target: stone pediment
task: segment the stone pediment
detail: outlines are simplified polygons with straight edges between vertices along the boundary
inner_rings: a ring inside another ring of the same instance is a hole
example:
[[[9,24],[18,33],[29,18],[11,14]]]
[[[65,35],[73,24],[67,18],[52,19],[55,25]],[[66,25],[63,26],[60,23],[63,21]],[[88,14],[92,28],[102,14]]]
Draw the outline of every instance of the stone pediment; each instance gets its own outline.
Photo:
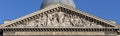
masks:
[[[116,27],[116,25],[105,20],[99,18],[91,15],[84,12],[79,11],[76,9],[66,5],[62,5],[59,4],[55,5],[49,6],[37,12],[35,12],[26,16],[22,17],[12,21],[12,22],[5,24],[2,25],[2,27]]]
[[[74,15],[63,12],[54,12],[52,13],[51,13],[44,15],[41,16],[37,19],[27,22],[26,22],[22,24],[14,26],[16,27],[102,27],[102,26],[96,23],[88,21],[81,17]],[[14,27],[13,25],[12,27]],[[24,24],[24,25],[23,26],[23,24]]]

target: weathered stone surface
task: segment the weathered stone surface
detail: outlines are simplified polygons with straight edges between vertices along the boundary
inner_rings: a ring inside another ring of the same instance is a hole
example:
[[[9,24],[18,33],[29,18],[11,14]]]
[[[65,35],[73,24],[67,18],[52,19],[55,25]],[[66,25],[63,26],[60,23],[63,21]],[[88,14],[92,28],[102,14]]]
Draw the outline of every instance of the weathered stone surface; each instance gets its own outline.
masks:
[[[33,31],[35,32],[31,31],[26,31],[24,32],[20,31],[22,32],[18,31],[19,32],[4,32],[3,35],[116,35],[118,34],[111,32],[112,33],[108,32],[107,33],[107,34],[105,33],[107,32],[93,32],[95,31],[91,32],[61,32],[57,31],[59,32],[53,32],[55,31],[51,32],[43,32],[45,31],[41,32],[39,32],[35,31],[37,32]],[[108,34],[108,33],[109,33],[110,34]]]
[[[1,27],[3,28],[0,28],[1,32],[0,31],[1,36],[3,34],[5,36],[117,36],[117,35],[119,36],[118,31],[119,30],[115,24],[115,23],[110,22],[106,20],[96,17],[92,15],[88,14],[84,12],[78,11],[77,9],[73,8],[74,6],[72,7],[68,5],[62,4],[55,4],[48,6],[43,9],[42,10],[28,15],[12,21],[7,23],[4,23],[4,25],[0,26]],[[39,29],[44,27],[48,27],[47,28],[53,27],[52,28],[58,27],[57,28],[56,30],[58,31],[49,31],[51,29],[49,29],[46,31],[41,31],[41,29]],[[73,30],[73,29],[69,29],[74,27],[74,31],[61,31],[64,30]],[[61,28],[65,27],[63,28],[67,27],[68,29],[63,29],[60,31],[59,31]],[[95,21],[92,21],[91,21],[88,19],[93,18],[91,19]],[[75,29],[79,28],[80,29],[79,31]],[[88,30],[85,29],[81,29],[84,28],[88,28]],[[61,7],[64,8],[66,9],[62,9],[61,9]],[[65,12],[63,12],[63,10],[67,11]],[[105,27],[106,27],[106,29],[102,29]],[[63,2],[63,1],[64,0],[60,1]],[[83,15],[82,16],[82,17],[79,16]],[[93,28],[95,29],[90,29]],[[108,29],[111,28],[113,29]],[[51,2],[53,2],[52,0]],[[87,16],[87,20],[86,18]],[[82,28],[80,28],[81,26]],[[73,12],[70,12],[71,11]],[[38,16],[40,17],[37,17]],[[22,29],[23,28],[25,29]],[[38,29],[35,29],[36,28]],[[58,29],[59,27],[59,30]],[[10,30],[7,30],[8,29]],[[83,31],[84,30],[86,31]]]
[[[53,13],[45,15],[40,16],[39,19],[36,19],[29,22],[23,23],[27,25],[17,25],[17,27],[46,27],[44,26],[51,27],[66,27],[68,26],[71,27],[69,26],[74,27],[102,27],[102,26],[97,24],[93,22],[91,22],[87,20],[86,20],[83,18],[75,15],[64,13],[66,12],[53,12]]]
[[[103,32],[4,32],[4,35],[105,35],[105,33]]]

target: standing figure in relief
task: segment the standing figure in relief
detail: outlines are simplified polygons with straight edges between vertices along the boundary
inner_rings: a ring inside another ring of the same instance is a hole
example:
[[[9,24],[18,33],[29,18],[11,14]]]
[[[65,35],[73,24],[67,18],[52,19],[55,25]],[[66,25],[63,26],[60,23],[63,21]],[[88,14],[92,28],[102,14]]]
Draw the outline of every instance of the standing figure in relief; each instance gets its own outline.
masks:
[[[61,26],[72,26],[70,23],[70,17],[66,14],[63,15],[65,16],[61,19],[63,20],[63,25]]]
[[[75,22],[73,17],[71,17],[70,22],[72,26],[74,26],[74,22]]]
[[[49,26],[53,26],[52,20],[53,22],[52,17],[49,13],[48,18],[48,22],[47,22]]]
[[[58,12],[56,12],[52,14],[49,14],[48,21],[48,25],[51,26],[58,26],[59,22]]]
[[[40,25],[38,26],[47,26],[47,16],[43,15],[39,17],[39,19]]]
[[[58,16],[59,14],[59,22],[60,24],[64,23],[63,18],[65,17],[63,12],[59,12]]]

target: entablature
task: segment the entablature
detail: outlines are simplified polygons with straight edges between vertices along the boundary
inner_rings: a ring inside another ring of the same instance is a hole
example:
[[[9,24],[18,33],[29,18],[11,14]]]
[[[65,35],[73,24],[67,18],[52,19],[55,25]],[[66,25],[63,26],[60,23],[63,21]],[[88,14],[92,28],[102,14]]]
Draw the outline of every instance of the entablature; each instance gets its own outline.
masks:
[[[18,27],[11,27],[13,28],[9,27],[7,28],[2,28],[0,29],[4,32],[5,31],[90,31],[88,32],[92,31],[91,32],[95,31],[99,32],[100,31],[109,31],[118,32],[119,29],[117,28],[88,28],[80,27],[82,28],[75,27],[69,28],[71,27],[66,28],[65,26],[65,28],[61,27],[62,28],[58,27],[54,28],[56,27],[52,28],[52,27],[47,28],[49,27],[40,27],[42,28],[34,27],[28,27],[24,28]]]
[[[86,20],[93,22],[94,22],[101,25],[105,27],[118,27],[116,25],[107,21],[100,18],[94,16],[87,13],[83,12],[80,11],[75,9],[76,8],[72,8],[66,7],[68,5],[56,5],[55,7],[51,7],[51,6],[40,11],[33,13],[23,17],[24,18],[20,18],[13,21],[12,23],[3,25],[3,27],[10,27],[14,26],[25,23],[26,22],[28,22],[36,19],[43,15],[47,15],[48,13],[57,12],[65,12],[69,14],[75,15],[83,18]],[[46,11],[44,10],[46,9]],[[49,9],[48,10],[48,8],[49,8]]]

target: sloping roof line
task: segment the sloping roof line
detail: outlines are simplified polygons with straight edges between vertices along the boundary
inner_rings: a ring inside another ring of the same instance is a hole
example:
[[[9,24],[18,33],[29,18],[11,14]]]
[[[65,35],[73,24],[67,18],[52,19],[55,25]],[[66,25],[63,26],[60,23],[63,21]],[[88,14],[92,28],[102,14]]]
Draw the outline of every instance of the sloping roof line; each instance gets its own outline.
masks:
[[[19,18],[11,21],[11,22],[6,24],[2,24],[2,27],[12,24],[19,21],[27,18],[33,16],[37,14],[44,13],[42,12],[47,11],[54,8],[58,7],[58,5],[52,5],[52,6],[49,6],[45,8],[38,11],[32,13]],[[54,6],[55,7],[51,7],[53,6]],[[48,10],[48,8],[49,8],[49,9]]]
[[[92,15],[78,10],[77,9],[67,5],[61,4],[53,4],[55,5],[51,5],[45,8],[40,10],[41,11],[34,12],[32,13],[22,17],[14,20],[12,22],[5,24],[0,25],[3,27],[5,27],[6,26],[14,23],[22,20],[35,15],[38,14],[39,14],[52,9],[58,7],[63,7],[69,9],[78,13],[83,14],[90,17],[98,20],[106,23],[117,27],[117,25],[108,21],[98,17]]]

